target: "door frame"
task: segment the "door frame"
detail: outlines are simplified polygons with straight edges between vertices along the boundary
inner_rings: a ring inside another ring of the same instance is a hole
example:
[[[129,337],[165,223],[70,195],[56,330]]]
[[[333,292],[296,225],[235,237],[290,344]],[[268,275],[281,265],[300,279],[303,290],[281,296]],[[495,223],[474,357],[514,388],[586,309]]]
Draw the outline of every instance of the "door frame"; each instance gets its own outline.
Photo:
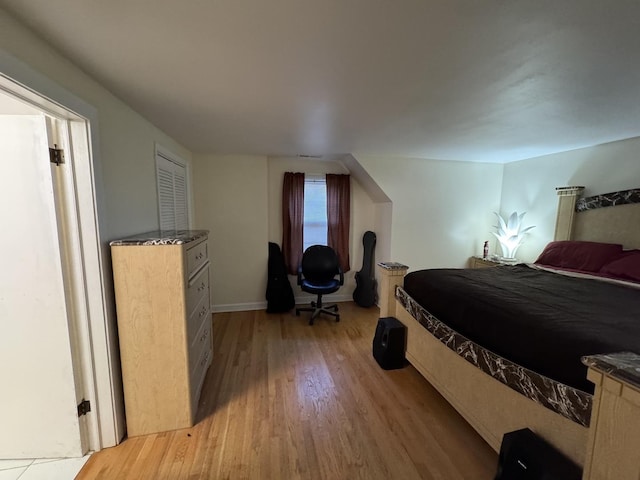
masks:
[[[92,413],[88,423],[88,448],[93,452],[119,443],[125,433],[124,409],[115,323],[115,306],[109,262],[110,256],[105,222],[106,216],[101,165],[99,154],[98,115],[96,109],[16,58],[0,50],[0,89],[20,100],[48,114],[67,120],[72,141],[72,154],[76,159],[74,166],[75,193],[79,223],[79,244],[82,256],[73,260],[82,272],[85,286],[85,294],[82,300],[86,305],[86,315],[79,319],[78,329],[87,333],[80,338],[80,360],[83,367],[83,382],[90,395]]]

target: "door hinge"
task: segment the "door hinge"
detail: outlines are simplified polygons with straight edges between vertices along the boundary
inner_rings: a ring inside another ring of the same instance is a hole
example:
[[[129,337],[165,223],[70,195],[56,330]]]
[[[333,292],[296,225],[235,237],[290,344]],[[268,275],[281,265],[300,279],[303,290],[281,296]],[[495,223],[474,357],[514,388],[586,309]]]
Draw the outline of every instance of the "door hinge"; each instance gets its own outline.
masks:
[[[64,158],[64,152],[62,149],[58,149],[56,144],[54,144],[54,148],[49,148],[50,162],[54,163],[58,166],[61,164],[65,163]]]
[[[78,417],[82,416],[90,412],[91,410],[91,405],[89,400],[84,399],[78,404],[77,409],[78,413]]]

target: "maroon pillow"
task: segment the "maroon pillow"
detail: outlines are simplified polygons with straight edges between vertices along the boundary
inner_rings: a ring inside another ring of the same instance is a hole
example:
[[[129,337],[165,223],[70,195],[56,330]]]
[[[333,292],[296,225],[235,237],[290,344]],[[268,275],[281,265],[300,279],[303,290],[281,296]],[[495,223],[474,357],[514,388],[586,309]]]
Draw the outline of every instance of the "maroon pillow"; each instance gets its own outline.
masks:
[[[614,260],[620,256],[622,252],[622,245],[605,243],[581,241],[555,241],[549,243],[545,248],[539,257],[534,263],[557,267],[584,271],[589,272],[598,272],[606,264]]]
[[[618,258],[606,264],[600,269],[600,273],[617,278],[625,280],[630,280],[640,282],[640,250],[632,250],[634,251],[627,252]]]

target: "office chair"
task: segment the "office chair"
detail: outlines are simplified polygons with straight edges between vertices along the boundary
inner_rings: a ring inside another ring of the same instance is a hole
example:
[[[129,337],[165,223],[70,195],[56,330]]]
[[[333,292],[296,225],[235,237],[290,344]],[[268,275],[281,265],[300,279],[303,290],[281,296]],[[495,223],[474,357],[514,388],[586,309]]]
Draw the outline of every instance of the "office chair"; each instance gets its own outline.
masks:
[[[336,292],[344,282],[344,276],[339,264],[338,258],[336,253],[331,247],[319,245],[314,245],[307,248],[303,254],[301,264],[298,269],[298,283],[303,291],[317,295],[317,302],[311,302],[311,307],[304,307],[296,308],[296,314],[298,317],[301,311],[309,311],[313,312],[308,325],[313,325],[315,318],[324,313],[334,316],[337,323],[340,319],[337,304],[325,305],[322,304],[322,295],[324,295]],[[334,278],[339,275],[338,279]]]

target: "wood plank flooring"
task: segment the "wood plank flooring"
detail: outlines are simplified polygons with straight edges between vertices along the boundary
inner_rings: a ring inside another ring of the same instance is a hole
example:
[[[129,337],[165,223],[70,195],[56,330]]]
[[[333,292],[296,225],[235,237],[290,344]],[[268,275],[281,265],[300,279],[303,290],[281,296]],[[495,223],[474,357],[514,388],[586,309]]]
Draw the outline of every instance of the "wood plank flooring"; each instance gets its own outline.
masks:
[[[379,312],[376,308],[363,309],[352,303],[340,303],[341,323],[322,317],[309,327],[306,315],[271,314],[261,311],[214,314],[214,359],[205,382],[196,425],[188,429],[127,439],[121,445],[93,454],[76,479],[191,479],[399,479],[488,480],[494,477],[498,456],[412,366],[390,372],[382,370],[372,357],[371,346]]]

